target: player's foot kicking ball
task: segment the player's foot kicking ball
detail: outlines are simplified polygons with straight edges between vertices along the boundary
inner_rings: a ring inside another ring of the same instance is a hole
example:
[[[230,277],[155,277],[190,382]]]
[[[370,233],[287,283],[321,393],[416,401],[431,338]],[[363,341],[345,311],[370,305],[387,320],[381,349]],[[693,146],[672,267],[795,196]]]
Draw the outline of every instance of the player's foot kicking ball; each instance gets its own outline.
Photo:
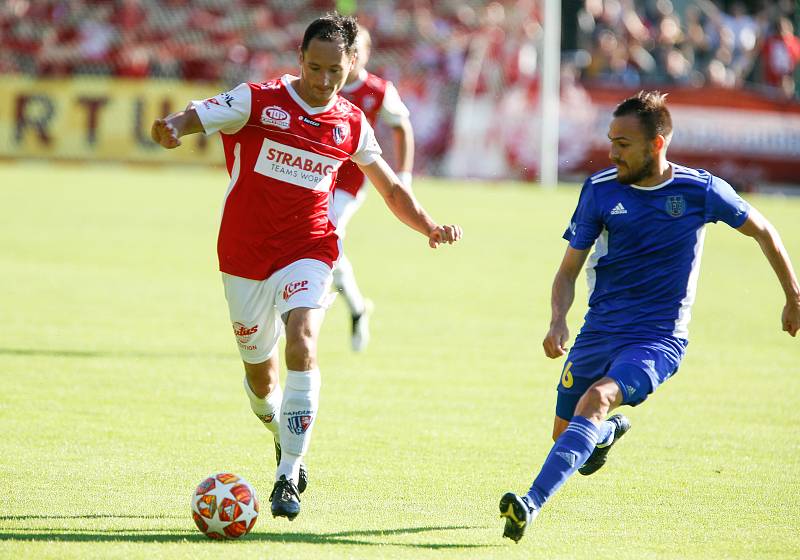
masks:
[[[510,492],[502,496],[499,504],[500,516],[505,519],[505,523],[503,536],[512,540],[516,543],[522,538],[527,527],[534,520],[538,514],[539,510],[531,505],[526,499]]]
[[[614,424],[614,438],[611,443],[603,447],[595,447],[592,453],[583,465],[577,470],[580,474],[588,476],[600,469],[606,462],[608,454],[611,448],[631,427],[630,421],[623,414],[618,414],[607,419]]]
[[[274,517],[286,517],[291,521],[300,513],[300,500],[297,486],[291,480],[287,480],[285,475],[281,475],[280,479],[276,481],[269,499],[271,502],[271,512]]]
[[[298,482],[297,487],[299,493],[303,493],[307,487],[308,479],[308,475],[306,466],[301,462],[299,472],[299,478]],[[281,445],[276,441],[274,442],[275,448],[276,464],[280,466],[281,456]]]

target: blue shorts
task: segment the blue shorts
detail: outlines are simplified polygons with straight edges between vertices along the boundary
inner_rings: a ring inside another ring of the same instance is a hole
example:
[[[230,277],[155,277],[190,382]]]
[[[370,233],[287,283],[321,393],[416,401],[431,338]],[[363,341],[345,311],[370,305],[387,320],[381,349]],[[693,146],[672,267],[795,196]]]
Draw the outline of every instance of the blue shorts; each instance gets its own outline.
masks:
[[[567,357],[558,386],[558,395],[555,414],[566,421],[571,419],[579,399],[591,385],[606,376],[614,379],[619,386],[623,396],[623,404],[635,406],[644,401],[657,387],[676,373],[689,341],[670,336],[658,335],[629,335],[588,333],[580,332]]]

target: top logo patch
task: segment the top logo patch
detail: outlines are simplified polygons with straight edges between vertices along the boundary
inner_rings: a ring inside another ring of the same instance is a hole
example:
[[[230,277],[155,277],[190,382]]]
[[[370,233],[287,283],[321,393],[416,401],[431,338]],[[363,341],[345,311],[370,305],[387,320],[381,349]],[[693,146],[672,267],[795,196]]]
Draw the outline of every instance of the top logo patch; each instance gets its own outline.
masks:
[[[673,217],[679,217],[684,214],[686,208],[685,201],[682,195],[676,195],[667,197],[665,208],[666,212]]]
[[[290,117],[289,113],[279,106],[270,106],[264,108],[262,112],[261,119],[262,124],[274,126],[285,130],[289,128],[290,124]]]

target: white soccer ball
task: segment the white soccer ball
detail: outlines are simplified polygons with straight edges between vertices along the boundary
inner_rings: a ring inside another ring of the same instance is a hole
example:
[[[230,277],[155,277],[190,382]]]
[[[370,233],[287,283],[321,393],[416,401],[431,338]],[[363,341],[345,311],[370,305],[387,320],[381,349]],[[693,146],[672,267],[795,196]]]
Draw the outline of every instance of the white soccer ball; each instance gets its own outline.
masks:
[[[259,507],[255,491],[249,483],[237,475],[230,473],[218,473],[203,480],[194,492],[191,502],[192,516],[199,530],[211,539],[237,539],[248,533],[254,526],[258,515]]]

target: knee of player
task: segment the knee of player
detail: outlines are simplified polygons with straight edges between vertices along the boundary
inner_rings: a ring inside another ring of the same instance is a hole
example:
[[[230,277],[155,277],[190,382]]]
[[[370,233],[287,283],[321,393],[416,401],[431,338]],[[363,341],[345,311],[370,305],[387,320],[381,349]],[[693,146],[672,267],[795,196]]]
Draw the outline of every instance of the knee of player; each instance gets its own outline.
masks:
[[[300,332],[290,336],[287,335],[286,349],[285,349],[287,365],[292,369],[291,364],[299,362],[303,363],[316,360],[316,348],[317,346],[315,338],[311,333],[305,332]]]
[[[579,414],[583,416],[596,413],[601,415],[605,415],[613,404],[613,395],[602,386],[592,385],[584,394],[581,398],[576,409]]]

